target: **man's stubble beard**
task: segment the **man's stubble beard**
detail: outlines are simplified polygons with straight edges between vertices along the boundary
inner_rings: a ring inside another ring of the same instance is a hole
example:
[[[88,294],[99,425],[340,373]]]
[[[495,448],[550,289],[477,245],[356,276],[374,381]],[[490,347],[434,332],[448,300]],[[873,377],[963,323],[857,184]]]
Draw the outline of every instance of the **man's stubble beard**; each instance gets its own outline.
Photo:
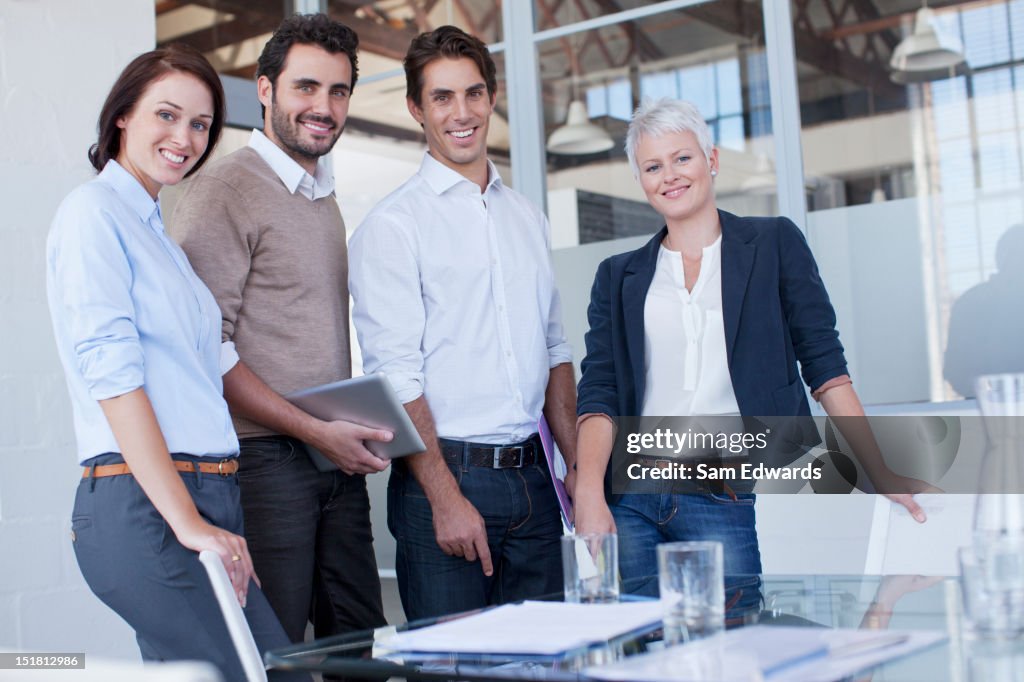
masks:
[[[293,126],[286,113],[272,105],[271,118],[271,124],[274,135],[289,155],[295,156],[314,161],[330,152],[344,130],[344,126],[339,126],[335,135],[322,150],[319,145],[311,145],[301,140],[297,127],[301,124],[297,119]],[[333,126],[337,124],[333,118],[307,115],[302,118],[315,122]],[[273,102],[276,106],[276,97]]]

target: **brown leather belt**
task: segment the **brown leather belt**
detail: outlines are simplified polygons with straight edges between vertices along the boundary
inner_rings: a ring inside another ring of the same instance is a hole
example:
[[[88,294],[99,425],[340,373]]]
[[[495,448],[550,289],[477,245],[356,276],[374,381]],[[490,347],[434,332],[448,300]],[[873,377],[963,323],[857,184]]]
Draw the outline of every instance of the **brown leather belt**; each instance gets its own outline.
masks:
[[[439,438],[439,442],[442,456],[447,463],[458,465],[464,463],[470,466],[498,469],[532,467],[543,455],[539,437],[535,434],[528,439],[520,443],[508,445],[492,445]]]
[[[230,458],[214,462],[198,462],[173,460],[174,467],[181,472],[194,473],[197,468],[200,473],[213,474],[227,476],[237,473],[239,466],[237,458]],[[105,477],[130,474],[131,471],[127,463],[114,464],[85,467],[82,477],[84,479]]]

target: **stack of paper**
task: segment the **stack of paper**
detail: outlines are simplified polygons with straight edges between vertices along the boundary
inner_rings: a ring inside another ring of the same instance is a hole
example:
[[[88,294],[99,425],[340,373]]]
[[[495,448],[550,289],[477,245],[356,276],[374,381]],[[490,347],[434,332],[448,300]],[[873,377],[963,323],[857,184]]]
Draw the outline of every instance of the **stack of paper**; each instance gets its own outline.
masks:
[[[528,602],[507,605],[433,626],[399,633],[382,642],[383,646],[393,651],[428,653],[553,655],[603,642],[624,634],[660,624],[662,605],[656,601],[603,604],[577,604],[557,602]]]
[[[939,632],[866,630],[771,626],[752,626],[731,631],[703,640],[623,660],[611,665],[589,668],[584,673],[590,677],[606,680],[631,680],[635,682],[717,682],[751,680],[770,680],[774,682],[823,682],[846,678],[864,670],[943,641],[946,635]]]

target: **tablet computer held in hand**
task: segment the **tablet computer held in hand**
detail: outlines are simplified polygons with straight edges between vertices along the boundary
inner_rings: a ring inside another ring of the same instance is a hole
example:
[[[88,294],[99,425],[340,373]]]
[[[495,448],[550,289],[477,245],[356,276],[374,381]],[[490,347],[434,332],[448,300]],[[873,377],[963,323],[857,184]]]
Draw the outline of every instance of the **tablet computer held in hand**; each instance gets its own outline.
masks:
[[[412,421],[384,374],[371,374],[300,390],[289,394],[285,398],[310,415],[325,421],[343,420],[374,428],[385,429],[394,433],[394,437],[391,442],[366,441],[367,448],[375,455],[383,459],[392,459],[425,451],[426,447]],[[318,469],[322,471],[333,471],[338,469],[337,465],[307,443],[306,448]]]

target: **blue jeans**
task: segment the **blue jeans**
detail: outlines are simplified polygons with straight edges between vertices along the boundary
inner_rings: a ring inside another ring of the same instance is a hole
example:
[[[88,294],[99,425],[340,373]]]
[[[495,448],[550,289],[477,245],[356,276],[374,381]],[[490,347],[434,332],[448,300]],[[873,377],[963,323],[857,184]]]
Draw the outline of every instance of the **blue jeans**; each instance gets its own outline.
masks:
[[[401,460],[393,464],[388,489],[388,524],[397,544],[396,569],[400,594],[407,618],[411,621],[559,592],[563,588],[560,550],[561,516],[545,462],[521,468],[493,469],[476,466],[448,466],[463,494],[484,518],[494,572],[490,578],[484,575],[480,562],[444,554],[436,540],[431,507],[421,486]]]
[[[762,598],[760,587],[761,562],[755,525],[754,495],[749,493],[668,494],[625,494],[611,506],[619,538],[619,556],[620,572],[625,592],[653,596],[658,595],[656,546],[662,542],[713,540],[723,544],[727,621],[734,621],[759,611]]]
[[[262,588],[292,643],[303,641],[307,621],[312,620],[316,638],[380,627],[387,623],[383,613],[380,582],[373,547],[369,500],[364,476],[350,476],[341,471],[323,472],[316,469],[301,442],[283,435],[241,439],[239,479],[247,542]]]
[[[198,554],[180,544],[171,529],[131,474],[81,480],[77,489],[72,518],[73,543],[79,567],[92,592],[134,628],[143,659],[158,661],[196,659],[212,662],[228,682],[244,682],[246,678],[204,567],[199,562]],[[210,523],[239,535],[244,531],[237,476],[187,473],[181,477],[200,514]],[[261,590],[251,581],[244,612],[260,652],[289,645],[288,639]],[[310,674],[297,671],[271,671],[269,680],[311,680]],[[104,454],[89,460],[88,465],[123,463],[120,454]],[[175,454],[175,459],[197,461],[196,457]]]

